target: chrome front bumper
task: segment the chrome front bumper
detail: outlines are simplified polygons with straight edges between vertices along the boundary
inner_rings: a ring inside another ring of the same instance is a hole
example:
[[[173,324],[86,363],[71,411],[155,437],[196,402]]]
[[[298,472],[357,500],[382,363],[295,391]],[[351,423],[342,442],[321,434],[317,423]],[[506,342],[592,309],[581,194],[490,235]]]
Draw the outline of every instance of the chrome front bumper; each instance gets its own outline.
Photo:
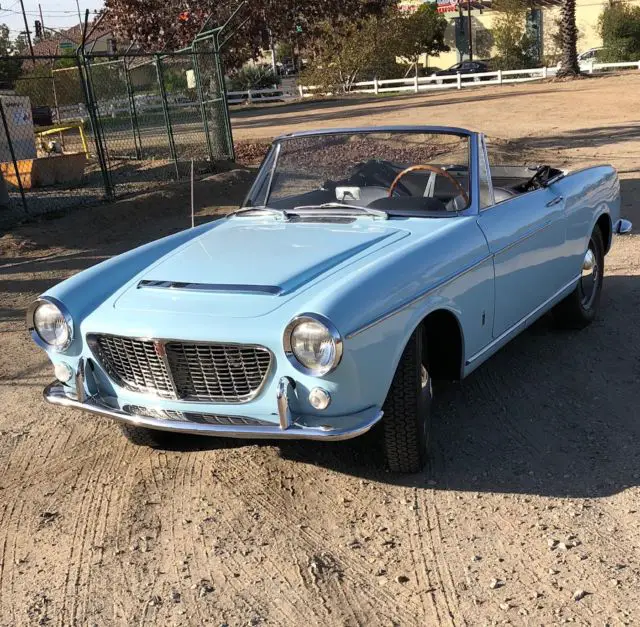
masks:
[[[96,396],[89,396],[84,393],[83,379],[83,369],[79,368],[79,376],[76,380],[81,394],[77,396],[72,394],[69,388],[56,381],[46,387],[43,394],[46,401],[55,405],[74,408],[109,417],[121,422],[151,429],[209,436],[256,439],[296,439],[337,441],[351,439],[366,433],[382,418],[382,411],[375,407],[348,416],[328,417],[321,420],[316,417],[296,416],[290,412],[288,400],[293,383],[287,378],[282,379],[278,387],[278,400],[279,423],[275,424],[262,420],[239,416],[228,416],[230,424],[211,424],[207,419],[220,419],[220,416],[180,412],[180,419],[175,418],[176,412],[171,413],[160,410],[135,407],[130,405],[118,406],[116,399],[109,399],[110,403]],[[139,410],[145,410],[146,415],[141,415]]]

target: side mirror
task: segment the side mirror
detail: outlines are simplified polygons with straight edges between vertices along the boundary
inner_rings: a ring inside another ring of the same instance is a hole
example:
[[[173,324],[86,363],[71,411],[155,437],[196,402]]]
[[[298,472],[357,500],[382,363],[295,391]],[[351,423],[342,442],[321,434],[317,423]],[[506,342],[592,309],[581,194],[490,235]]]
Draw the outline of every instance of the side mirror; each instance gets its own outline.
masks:
[[[624,219],[619,219],[615,225],[614,232],[620,235],[624,235],[630,233],[632,229],[632,225],[631,221]]]

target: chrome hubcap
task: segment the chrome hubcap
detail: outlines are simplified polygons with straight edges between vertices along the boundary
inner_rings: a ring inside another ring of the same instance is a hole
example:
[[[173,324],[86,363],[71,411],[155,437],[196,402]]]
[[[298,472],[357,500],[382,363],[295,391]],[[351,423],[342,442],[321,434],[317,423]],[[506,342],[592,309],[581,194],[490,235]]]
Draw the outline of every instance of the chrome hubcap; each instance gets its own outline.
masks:
[[[583,262],[580,284],[582,295],[582,302],[583,306],[588,307],[593,299],[596,293],[599,270],[597,263],[596,257],[591,247],[587,249]]]
[[[424,365],[421,365],[421,389],[423,389],[424,390],[427,386],[429,382],[428,374],[426,369]]]

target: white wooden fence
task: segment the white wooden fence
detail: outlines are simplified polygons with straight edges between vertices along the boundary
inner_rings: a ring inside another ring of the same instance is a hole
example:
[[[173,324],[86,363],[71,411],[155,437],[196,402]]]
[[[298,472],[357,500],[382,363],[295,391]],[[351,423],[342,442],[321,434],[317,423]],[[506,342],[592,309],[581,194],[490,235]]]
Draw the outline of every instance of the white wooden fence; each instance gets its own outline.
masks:
[[[454,89],[459,89],[476,86],[497,85],[542,80],[555,76],[558,67],[542,67],[531,69],[497,71],[474,74],[457,74],[445,76],[430,76],[395,79],[365,81],[354,83],[348,91],[352,93],[371,93],[376,94],[410,92],[417,93],[431,90]],[[591,74],[607,71],[611,69],[640,69],[640,61],[635,62],[607,63],[588,63],[581,66],[582,71]],[[303,98],[322,94],[322,88],[318,86],[298,86],[299,96]]]
[[[558,67],[540,67],[542,68],[490,72],[475,74],[458,74],[446,76],[431,76],[365,81],[353,84],[347,93],[358,93],[381,94],[417,93],[435,90],[458,89],[479,86],[509,84],[542,80],[555,76]],[[227,92],[227,101],[229,105],[283,102],[323,95],[332,95],[319,86],[298,86],[296,90],[275,87],[266,89]],[[605,63],[590,62],[581,64],[581,71],[592,74],[614,70],[635,69],[640,70],[640,61],[635,62]],[[158,95],[136,95],[136,107],[139,113],[162,111],[162,103]],[[128,113],[129,103],[124,99],[114,99],[100,104],[100,114],[115,116]],[[87,119],[87,113],[83,104],[59,107],[60,118],[57,122],[73,119]],[[178,94],[172,96],[169,100],[170,107],[194,107],[195,103],[185,96]]]

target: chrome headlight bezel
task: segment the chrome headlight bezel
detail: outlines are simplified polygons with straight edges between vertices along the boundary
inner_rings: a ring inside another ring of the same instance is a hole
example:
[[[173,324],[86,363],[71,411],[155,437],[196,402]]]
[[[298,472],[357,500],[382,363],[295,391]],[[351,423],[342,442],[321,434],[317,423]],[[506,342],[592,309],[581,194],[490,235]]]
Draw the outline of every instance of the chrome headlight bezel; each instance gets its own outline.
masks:
[[[32,338],[37,345],[46,350],[54,350],[57,352],[64,352],[69,346],[74,338],[74,326],[72,318],[67,308],[56,298],[49,296],[41,296],[32,303],[27,312],[27,325]],[[44,304],[52,305],[57,308],[63,318],[67,328],[67,340],[62,344],[51,344],[44,340],[36,327],[35,320],[36,311]]]
[[[304,313],[295,317],[289,322],[284,331],[283,338],[284,351],[290,363],[298,370],[303,373],[308,375],[321,377],[326,375],[335,370],[339,364],[341,360],[343,352],[343,339],[336,327],[330,320],[321,314],[309,313]],[[328,366],[312,368],[305,366],[297,357],[292,346],[292,338],[295,331],[299,325],[306,322],[313,322],[318,323],[326,328],[328,337],[332,340],[334,348],[334,355],[332,363]]]

